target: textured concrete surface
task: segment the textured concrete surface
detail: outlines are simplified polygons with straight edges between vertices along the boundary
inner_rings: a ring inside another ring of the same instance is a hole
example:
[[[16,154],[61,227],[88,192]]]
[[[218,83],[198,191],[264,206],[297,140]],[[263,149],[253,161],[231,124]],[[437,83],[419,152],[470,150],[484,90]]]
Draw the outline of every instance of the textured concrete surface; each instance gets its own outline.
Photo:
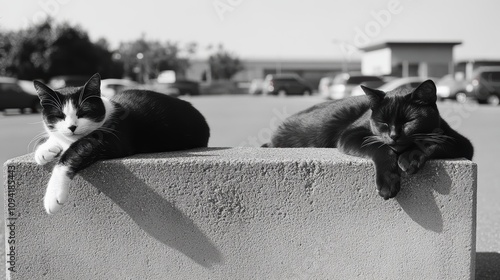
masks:
[[[106,161],[94,165],[74,178],[70,200],[58,214],[50,216],[43,211],[42,199],[51,168],[37,166],[29,155],[11,160],[5,165],[7,218],[6,235],[7,252],[14,252],[15,272],[6,271],[11,279],[470,279],[474,278],[476,186],[476,165],[471,162],[459,160],[429,162],[419,174],[403,179],[402,191],[396,199],[385,201],[375,193],[374,174],[372,162],[340,154],[334,149],[287,149],[217,148],[151,155],[139,155],[126,159]],[[15,239],[15,249],[9,248],[9,240]],[[15,202],[9,212],[8,198]]]

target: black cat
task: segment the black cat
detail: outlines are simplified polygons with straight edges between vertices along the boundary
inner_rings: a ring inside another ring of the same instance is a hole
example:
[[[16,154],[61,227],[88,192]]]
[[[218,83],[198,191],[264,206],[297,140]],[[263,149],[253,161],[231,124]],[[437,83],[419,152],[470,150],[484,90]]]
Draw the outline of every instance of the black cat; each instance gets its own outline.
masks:
[[[44,199],[45,210],[50,214],[57,212],[68,199],[69,185],[75,174],[99,160],[124,157],[135,154],[172,151],[203,147],[207,147],[209,136],[209,128],[203,116],[188,102],[155,92],[140,90],[128,90],[114,96],[110,99],[100,96],[100,75],[95,73],[84,86],[53,90],[39,81],[35,81],[34,85],[41,100],[43,120],[48,139],[35,150],[35,161],[42,166],[60,156],[52,172]]]
[[[293,115],[284,121],[273,135],[270,143],[263,147],[315,147],[338,148],[341,152],[351,155],[373,159],[376,171],[376,183],[379,194],[385,199],[394,198],[400,189],[400,173],[414,174],[430,159],[465,158],[471,160],[473,156],[473,147],[469,140],[454,130],[440,117],[436,102],[436,85],[429,79],[412,91],[404,90],[396,90],[387,93],[362,86],[366,96],[352,97],[337,101],[325,102]]]

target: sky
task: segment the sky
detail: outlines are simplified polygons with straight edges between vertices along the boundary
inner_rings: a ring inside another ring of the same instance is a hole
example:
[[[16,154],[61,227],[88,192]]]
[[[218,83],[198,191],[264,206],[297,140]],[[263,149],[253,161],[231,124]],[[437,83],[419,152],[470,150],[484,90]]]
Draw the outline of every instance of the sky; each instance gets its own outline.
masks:
[[[105,38],[110,42],[112,47],[117,47],[119,42],[134,40],[144,35],[148,39],[176,41],[180,43],[197,42],[199,46],[196,56],[205,57],[210,53],[209,47],[222,43],[224,47],[242,58],[307,59],[355,59],[360,57],[359,47],[386,41],[461,41],[462,45],[455,47],[455,60],[472,59],[500,59],[500,38],[498,34],[500,1],[496,0],[311,0],[154,0],[129,1],[123,0],[23,0],[14,1],[0,0],[0,30],[15,30],[40,21],[49,14],[58,21],[77,24],[87,30],[92,39]]]

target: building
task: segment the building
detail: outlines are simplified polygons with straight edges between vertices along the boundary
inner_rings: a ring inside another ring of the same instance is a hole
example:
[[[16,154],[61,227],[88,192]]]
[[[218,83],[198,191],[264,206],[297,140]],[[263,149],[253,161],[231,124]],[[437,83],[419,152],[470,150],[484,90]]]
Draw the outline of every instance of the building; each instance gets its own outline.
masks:
[[[440,78],[447,74],[455,73],[457,69],[464,66],[460,64],[454,64],[453,47],[462,43],[458,41],[442,42],[410,42],[388,41],[359,48],[364,52],[360,61],[324,59],[242,59],[245,68],[234,76],[233,81],[240,83],[250,82],[255,79],[264,79],[267,74],[286,73],[296,73],[308,81],[313,87],[317,87],[320,79],[326,76],[333,76],[338,73],[350,71],[354,72],[359,71],[366,75],[378,75],[402,77],[414,76]],[[191,66],[186,73],[187,78],[198,81],[211,81],[210,72],[208,61],[204,59],[194,59],[190,61]]]
[[[361,71],[361,61],[355,61],[336,60],[326,59],[322,60],[316,59],[242,59],[244,69],[235,75],[233,80],[237,82],[249,82],[255,79],[264,79],[267,74],[286,73],[296,73],[308,81],[313,87],[317,87],[320,79],[325,76],[331,76],[344,71]],[[210,80],[210,72],[207,60],[197,59],[190,60],[191,67],[186,72],[186,78],[198,81],[205,81]]]
[[[453,47],[462,43],[460,42],[403,42],[390,41],[382,43],[367,46],[359,49],[365,52],[362,57],[362,72],[367,75],[386,75],[402,77],[414,76],[439,78],[454,71]]]

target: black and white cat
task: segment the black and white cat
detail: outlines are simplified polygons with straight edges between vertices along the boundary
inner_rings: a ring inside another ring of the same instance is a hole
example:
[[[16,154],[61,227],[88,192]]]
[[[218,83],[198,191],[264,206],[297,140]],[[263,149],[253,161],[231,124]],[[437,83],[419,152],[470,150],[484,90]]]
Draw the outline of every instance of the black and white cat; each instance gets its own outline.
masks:
[[[436,85],[429,79],[412,91],[404,90],[396,90],[387,93],[379,90],[362,87],[367,96],[352,97],[341,100],[322,103],[291,116],[283,122],[273,135],[270,143],[262,147],[315,147],[338,148],[341,152],[351,155],[372,159],[375,165],[377,190],[384,199],[394,198],[399,191],[401,172],[412,174],[418,171],[428,159],[465,158],[471,160],[473,156],[473,147],[469,140],[451,128],[440,116],[436,103]]]
[[[95,73],[83,87],[72,87],[55,90],[36,80],[34,84],[41,101],[44,126],[49,138],[35,150],[35,161],[41,166],[58,158],[49,181],[44,199],[44,206],[48,214],[56,213],[68,199],[70,181],[78,172],[99,160],[124,157],[135,154],[182,150],[208,146],[209,128],[202,114],[186,101],[158,93],[144,90],[127,90],[110,98],[100,97],[100,75]]]

